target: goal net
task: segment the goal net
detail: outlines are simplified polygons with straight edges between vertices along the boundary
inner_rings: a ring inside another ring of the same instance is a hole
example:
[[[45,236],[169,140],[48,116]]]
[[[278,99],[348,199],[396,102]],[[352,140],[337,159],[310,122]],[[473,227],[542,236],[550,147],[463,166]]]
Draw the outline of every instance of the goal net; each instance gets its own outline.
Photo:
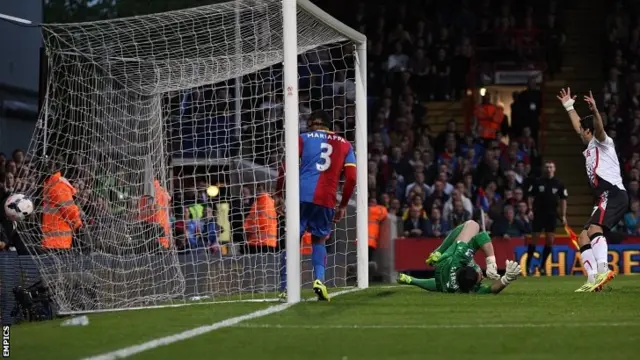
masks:
[[[270,207],[278,171],[290,146],[284,143],[284,126],[298,126],[284,111],[283,102],[288,92],[299,91],[299,127],[303,131],[310,111],[323,109],[333,116],[333,130],[355,143],[357,124],[366,130],[366,117],[356,111],[356,93],[366,87],[354,81],[360,65],[356,50],[365,39],[307,1],[297,1],[298,89],[283,85],[283,7],[281,0],[244,0],[145,16],[76,24],[50,24],[42,25],[48,62],[48,85],[38,124],[28,153],[30,171],[40,186],[32,195],[37,212],[17,227],[38,266],[42,278],[53,292],[60,313],[97,311],[198,302],[276,300],[283,276],[281,256],[288,222],[300,220],[273,214]],[[358,259],[356,248],[357,219],[354,196],[343,221],[337,224],[328,241],[326,285],[337,287],[354,286]],[[308,245],[302,244],[301,267],[287,271],[301,271],[301,283],[288,286],[310,286],[312,275]],[[69,200],[57,195],[59,181],[54,179],[58,171],[74,189],[73,202],[81,212],[74,215]],[[360,209],[360,224],[367,210]],[[357,154],[359,165],[367,158]],[[82,227],[71,227],[81,219]]]

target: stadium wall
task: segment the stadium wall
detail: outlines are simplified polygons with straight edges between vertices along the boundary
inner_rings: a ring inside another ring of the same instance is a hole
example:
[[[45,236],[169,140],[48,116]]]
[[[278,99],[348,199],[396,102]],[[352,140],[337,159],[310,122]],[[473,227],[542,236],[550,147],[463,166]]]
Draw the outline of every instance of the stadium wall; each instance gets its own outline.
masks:
[[[394,242],[394,256],[395,270],[404,272],[409,271],[429,271],[434,269],[425,264],[426,257],[439,246],[443,239],[436,238],[397,238]],[[554,249],[546,266],[547,274],[559,276],[574,275],[584,275],[579,258],[579,252],[574,246],[570,237],[566,236],[556,236]],[[640,237],[628,236],[619,244],[609,244],[609,263],[611,268],[619,274],[640,274]],[[527,257],[527,248],[524,244],[524,238],[511,239],[494,238],[493,243],[496,255],[498,266],[504,266],[506,259],[516,259],[524,270]],[[484,269],[485,263],[484,254],[477,253],[474,260]],[[534,256],[538,259],[544,247],[539,245]],[[533,265],[538,265],[540,260],[533,260]]]

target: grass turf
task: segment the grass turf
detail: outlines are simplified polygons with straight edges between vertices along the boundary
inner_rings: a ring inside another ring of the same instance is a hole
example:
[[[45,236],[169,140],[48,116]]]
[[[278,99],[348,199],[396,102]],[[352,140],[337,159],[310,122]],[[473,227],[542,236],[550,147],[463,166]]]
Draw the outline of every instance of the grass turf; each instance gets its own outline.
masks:
[[[415,287],[375,288],[338,297],[329,303],[302,303],[284,311],[135,355],[134,359],[335,359],[339,360],[374,359],[573,359],[629,359],[637,357],[640,340],[640,277],[628,276],[615,279],[608,290],[601,293],[582,294],[573,292],[581,283],[581,277],[521,278],[499,295],[465,295],[428,293]],[[89,315],[90,325],[85,327],[60,327],[61,320],[12,327],[11,356],[17,358],[74,359],[106,352],[265,308],[271,304],[234,303]]]

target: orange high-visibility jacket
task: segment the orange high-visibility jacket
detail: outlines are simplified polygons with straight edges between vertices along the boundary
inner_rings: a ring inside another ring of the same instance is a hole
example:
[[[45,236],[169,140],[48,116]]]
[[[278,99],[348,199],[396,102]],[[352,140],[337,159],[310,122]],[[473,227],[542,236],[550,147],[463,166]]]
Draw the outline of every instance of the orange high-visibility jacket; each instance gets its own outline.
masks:
[[[310,233],[309,232],[305,232],[302,237],[301,242],[301,254],[304,255],[311,255],[312,253],[312,237]]]
[[[62,176],[60,172],[57,172],[45,180],[43,195],[43,214],[41,227],[43,234],[42,247],[49,249],[67,249],[71,248],[73,235],[74,231],[82,226],[82,222],[79,208],[74,202],[73,197],[77,190]]]
[[[267,193],[259,193],[244,223],[244,226],[248,244],[254,246],[263,246],[276,247],[277,243],[277,226],[278,228],[277,216],[274,199]]]
[[[380,233],[380,226],[383,221],[388,217],[388,212],[385,206],[379,205],[375,205],[373,206],[369,206],[368,223],[368,246],[374,248],[378,248],[378,241]]]
[[[485,139],[495,139],[503,121],[504,117],[504,110],[502,107],[491,104],[481,104],[475,109],[475,114],[478,124],[478,137]]]
[[[139,202],[139,208],[140,212],[139,216],[139,220],[155,223],[160,225],[164,231],[164,236],[159,237],[160,244],[165,248],[169,248],[170,222],[168,210],[171,198],[167,191],[160,184],[158,180],[154,180],[154,187],[155,191],[154,204],[147,204],[147,197],[142,197]],[[152,205],[152,209],[148,207]]]

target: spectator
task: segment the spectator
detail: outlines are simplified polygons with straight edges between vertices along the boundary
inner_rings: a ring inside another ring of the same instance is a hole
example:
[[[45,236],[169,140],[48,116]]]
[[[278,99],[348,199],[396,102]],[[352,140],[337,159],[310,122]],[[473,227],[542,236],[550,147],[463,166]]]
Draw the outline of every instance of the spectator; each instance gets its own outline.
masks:
[[[450,230],[449,224],[441,215],[440,209],[437,207],[433,207],[429,218],[426,222],[426,237],[440,237],[446,235]]]
[[[527,232],[523,224],[515,218],[515,213],[513,207],[509,205],[504,207],[504,211],[503,216],[497,219],[493,224],[491,231],[493,235],[497,236],[501,236],[505,238],[519,237],[523,236]]]
[[[528,207],[527,202],[523,201],[519,201],[517,204],[517,213],[515,217],[516,221],[519,221],[523,225],[524,233],[529,235],[532,231],[532,226],[533,214]]]
[[[630,210],[624,217],[624,227],[626,232],[631,235],[636,235],[636,236],[640,235],[640,201],[637,199],[632,199],[631,204]]]
[[[471,200],[467,197],[457,188],[451,193],[451,198],[444,203],[443,210],[443,218],[450,219],[450,215],[454,210],[454,206],[456,201],[460,201],[462,205],[464,210],[470,214],[473,212],[473,206]],[[453,227],[457,226],[452,224]]]
[[[409,217],[404,222],[404,233],[405,237],[421,237],[426,235],[427,229],[427,220],[421,215],[421,211],[416,208],[411,208],[409,211]]]
[[[632,180],[628,182],[627,188],[628,192],[631,199],[640,199],[640,182],[637,180]]]
[[[513,191],[518,188],[521,187],[522,184],[517,181],[517,179],[516,174],[514,170],[507,170],[505,173],[505,177],[506,179],[504,183],[503,188],[505,190],[511,190]]]
[[[527,154],[523,151],[519,149],[519,145],[517,141],[512,141],[509,145],[508,149],[502,156],[500,162],[501,168],[505,171],[514,169],[517,163],[520,161],[524,162],[525,164],[529,163],[529,158]]]
[[[447,139],[444,151],[439,155],[438,160],[438,164],[446,164],[449,169],[455,170],[458,165],[458,160],[456,152],[456,148],[457,146],[456,141],[453,135],[449,135],[448,139]]]
[[[403,46],[401,42],[396,42],[395,47],[395,52],[388,56],[387,63],[387,69],[391,72],[402,72],[409,68],[409,58],[403,50]]]
[[[451,227],[455,227],[471,219],[472,217],[471,211],[468,211],[464,206],[462,200],[455,200],[453,203],[452,210],[448,214],[446,218]]]
[[[388,211],[389,214],[394,215],[401,218],[402,216],[402,206],[400,200],[396,198],[392,198],[394,199],[391,199]]]
[[[449,182],[449,173],[445,170],[441,170],[436,179],[436,182],[442,182],[443,186],[444,186],[443,191],[446,196],[449,196],[454,189],[454,186],[450,183]]]
[[[487,184],[486,188],[479,188],[478,195],[476,203],[476,207],[481,208],[484,212],[489,213],[490,217],[494,218],[500,214],[503,205],[502,201],[502,197],[497,193],[497,184],[492,181]]]
[[[527,89],[519,93],[512,107],[517,109],[517,116],[512,116],[512,134],[516,139],[523,135],[523,130],[526,126],[531,130],[531,134],[536,141],[538,137],[539,123],[539,117],[541,113],[542,103],[542,94],[535,79],[531,78],[528,83]]]
[[[423,202],[424,202],[422,197],[423,196],[415,194],[417,195],[413,195],[412,200],[408,208],[404,211],[402,215],[402,219],[405,220],[409,218],[411,210],[416,209],[419,211],[422,217],[427,218],[427,214],[423,207]]]
[[[449,100],[451,97],[450,76],[451,72],[450,60],[448,58],[447,50],[444,46],[437,51],[436,59],[433,64],[431,72],[435,75],[435,85],[434,91],[430,97],[433,100],[440,101]],[[442,47],[444,43],[447,40],[441,40]],[[446,32],[446,27],[442,30]]]
[[[435,181],[435,182],[431,192],[426,201],[426,207],[429,209],[435,206],[440,207],[444,205],[448,198],[444,190],[445,188],[445,183],[439,180]]]
[[[407,186],[405,192],[405,196],[407,196],[408,198],[409,193],[416,188],[420,188],[423,193],[429,193],[429,186],[425,184],[425,175],[423,171],[416,171],[415,174],[415,181]]]

